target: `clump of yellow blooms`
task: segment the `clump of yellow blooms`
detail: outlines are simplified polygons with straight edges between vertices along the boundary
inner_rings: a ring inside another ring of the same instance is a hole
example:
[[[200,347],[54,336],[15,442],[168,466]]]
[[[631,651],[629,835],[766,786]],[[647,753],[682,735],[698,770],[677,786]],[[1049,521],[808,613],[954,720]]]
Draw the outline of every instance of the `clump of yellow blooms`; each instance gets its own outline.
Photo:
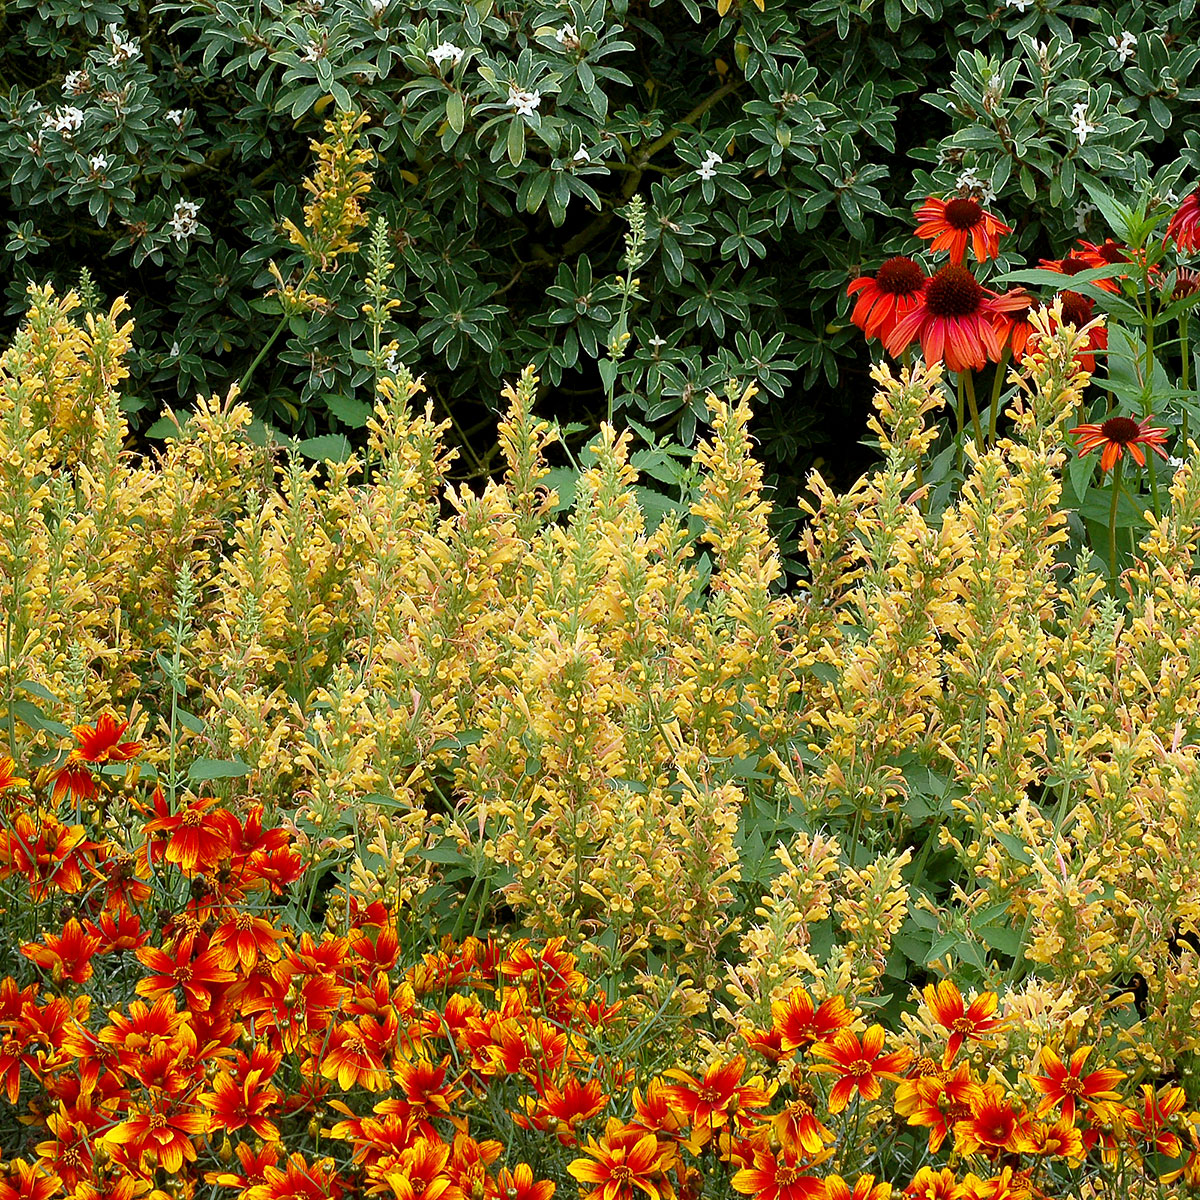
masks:
[[[610,969],[676,983],[679,1012],[728,1003],[732,1027],[769,1023],[771,1002],[800,982],[819,995],[881,996],[894,986],[897,953],[945,970],[964,960],[1026,1024],[1097,1026],[1114,1010],[1113,1051],[1185,1072],[1200,1046],[1200,499],[1200,452],[1193,446],[1119,591],[1108,591],[1090,560],[1069,551],[1060,482],[1066,429],[1088,379],[1073,360],[1083,334],[1040,327],[1039,349],[1027,356],[1008,438],[970,455],[962,490],[937,512],[922,475],[942,397],[939,368],[878,369],[875,422],[884,462],[843,494],[811,478],[804,587],[786,590],[750,432],[752,386],[709,397],[710,429],[696,454],[699,485],[691,512],[649,528],[637,497],[629,434],[603,429],[564,518],[546,482],[555,431],[533,414],[538,378],[528,370],[504,392],[503,476],[475,490],[449,483],[452,461],[418,381],[402,368],[380,378],[364,460],[310,465],[250,441],[250,410],[235,396],[204,399],[155,458],[132,457],[117,394],[131,332],[120,305],[80,320],[78,298],[33,288],[27,320],[0,361],[0,698],[17,751],[57,746],[55,727],[107,707],[134,716],[152,766],[217,757],[245,770],[208,784],[234,807],[259,801],[287,815],[312,862],[339,872],[350,892],[399,904],[419,923],[448,892],[448,865],[478,881],[461,916],[468,932],[501,899],[530,930],[590,941]],[[184,572],[195,582],[174,748],[169,747],[171,611]],[[350,250],[358,183],[336,216],[310,211],[308,240],[327,258]],[[946,887],[934,898],[923,869],[936,857]],[[358,127],[334,131],[347,148]]]

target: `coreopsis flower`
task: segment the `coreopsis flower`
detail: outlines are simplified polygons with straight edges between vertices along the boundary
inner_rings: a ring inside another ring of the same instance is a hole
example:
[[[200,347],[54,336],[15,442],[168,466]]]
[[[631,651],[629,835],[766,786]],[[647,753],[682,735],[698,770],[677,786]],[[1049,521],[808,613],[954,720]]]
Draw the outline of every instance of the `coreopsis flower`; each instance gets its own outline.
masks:
[[[1041,1053],[1042,1076],[1029,1076],[1033,1086],[1044,1095],[1037,1109],[1039,1116],[1058,1105],[1064,1118],[1074,1119],[1077,1102],[1089,1104],[1094,1101],[1119,1099],[1119,1095],[1112,1086],[1125,1077],[1124,1072],[1114,1068],[1099,1068],[1085,1075],[1081,1071],[1093,1047],[1084,1046],[1074,1050],[1067,1064],[1052,1050],[1045,1046]]]
[[[192,938],[184,938],[169,952],[159,947],[144,946],[136,952],[137,959],[153,973],[138,982],[135,988],[138,994],[152,1001],[165,994],[173,994],[176,987],[182,988],[189,1008],[206,1012],[222,985],[235,980],[234,972],[219,968],[219,957],[214,951],[206,950],[193,958]]]
[[[212,868],[225,855],[229,853],[234,821],[215,797],[196,798],[180,806],[175,813],[169,812],[165,796],[160,787],[156,787],[153,794],[154,817],[145,824],[146,835],[164,834],[168,837],[163,857],[188,874],[196,874]]]
[[[270,1111],[282,1100],[282,1094],[269,1082],[281,1059],[281,1053],[255,1048],[252,1068],[235,1074],[221,1071],[212,1078],[211,1091],[200,1092],[199,1101],[212,1115],[213,1128],[229,1133],[246,1128],[263,1141],[278,1141],[279,1128],[270,1118]]]
[[[340,1022],[333,1027],[320,1062],[320,1072],[323,1077],[337,1080],[338,1087],[344,1091],[356,1085],[371,1091],[385,1091],[390,1083],[385,1063],[389,1047],[394,1044],[396,1029],[396,1017],[391,1013],[383,1022],[367,1016],[356,1022]]]
[[[65,925],[61,935],[46,933],[41,943],[27,943],[20,946],[20,951],[25,957],[50,974],[56,985],[66,982],[83,984],[94,975],[91,959],[100,947],[101,941],[100,937],[88,934],[76,919],[72,918]]]
[[[915,1200],[957,1200],[959,1185],[954,1173],[948,1167],[937,1170],[928,1166],[922,1166],[917,1172],[912,1181],[905,1190],[904,1195]]]
[[[829,1040],[838,1030],[849,1028],[853,1021],[853,1016],[840,995],[829,996],[816,1007],[806,989],[796,986],[785,998],[773,1001],[771,1007],[773,1027],[779,1032],[781,1049],[786,1052],[802,1048],[814,1042]]]
[[[1072,1121],[1061,1116],[1052,1124],[1035,1121],[1029,1125],[1029,1152],[1044,1158],[1054,1157],[1073,1160],[1078,1164],[1085,1156],[1082,1133]]]
[[[876,1183],[874,1174],[859,1175],[852,1189],[840,1175],[832,1174],[825,1178],[827,1200],[890,1200],[892,1193],[892,1185],[884,1180]]]
[[[710,1065],[699,1079],[679,1069],[671,1069],[664,1072],[664,1076],[681,1081],[666,1088],[669,1101],[687,1120],[696,1131],[710,1131],[725,1124],[743,1110],[764,1107],[771,1099],[761,1077],[756,1076],[742,1084],[746,1061],[743,1056],[739,1055],[726,1063],[717,1062]]]
[[[963,264],[969,244],[974,258],[980,262],[997,257],[999,236],[1012,232],[1011,228],[986,211],[978,201],[972,198],[956,197],[946,200],[929,196],[916,212],[918,222],[915,233],[918,238],[931,239],[931,251],[947,250],[952,264]]]
[[[838,1078],[829,1096],[829,1112],[835,1114],[845,1109],[855,1094],[868,1101],[877,1099],[882,1093],[881,1078],[896,1080],[911,1060],[913,1054],[906,1048],[884,1054],[885,1031],[881,1025],[875,1024],[867,1029],[861,1040],[849,1029],[838,1030],[831,1040],[816,1043],[811,1050],[813,1056],[827,1061],[811,1069],[836,1074]]]
[[[575,1146],[577,1139],[577,1127],[583,1121],[593,1118],[603,1110],[609,1098],[604,1092],[599,1079],[593,1078],[583,1082],[571,1075],[560,1088],[548,1083],[541,1088],[538,1097],[522,1097],[525,1115],[515,1115],[514,1120],[518,1126],[553,1133],[563,1146]]]
[[[1027,1150],[1031,1141],[1031,1119],[1000,1086],[991,1084],[981,1085],[983,1095],[973,1101],[971,1113],[967,1118],[955,1122],[953,1128],[956,1151],[966,1157],[984,1148],[1002,1149],[1012,1153],[1021,1153]]]
[[[1005,312],[1019,307],[1018,301],[997,295],[983,288],[965,266],[951,264],[938,271],[928,282],[916,305],[882,340],[887,351],[897,357],[915,340],[919,340],[927,363],[944,362],[950,370],[982,369],[988,361],[999,361],[1003,348],[1001,320]]]
[[[771,1129],[780,1144],[813,1157],[823,1153],[826,1143],[834,1141],[834,1135],[819,1119],[816,1112],[817,1094],[811,1085],[801,1082],[793,1087],[793,1098],[787,1102],[779,1113],[770,1118]]]
[[[129,1160],[136,1163],[150,1152],[169,1175],[177,1174],[185,1161],[194,1162],[198,1154],[192,1140],[194,1135],[208,1132],[211,1117],[206,1113],[179,1109],[159,1101],[160,1106],[148,1111],[135,1113],[103,1134],[100,1141],[123,1148]]]
[[[868,339],[877,338],[884,339],[901,319],[915,307],[927,283],[927,277],[921,267],[909,257],[900,255],[890,258],[879,267],[874,276],[862,276],[852,281],[847,288],[847,294],[861,293],[851,314],[851,321],[862,330]]]
[[[219,965],[226,970],[233,970],[240,965],[244,973],[251,972],[261,956],[275,962],[282,954],[278,942],[286,936],[273,927],[270,922],[251,913],[237,911],[220,923],[210,937],[209,948],[217,954]]]
[[[593,1185],[584,1195],[586,1200],[631,1200],[643,1196],[653,1200],[674,1200],[675,1190],[668,1175],[677,1160],[674,1145],[661,1143],[654,1133],[623,1125],[619,1119],[610,1116],[601,1140],[589,1140],[582,1150],[591,1158],[577,1158],[566,1169],[579,1183]]]
[[[965,1040],[982,1041],[986,1034],[1000,1027],[1003,1022],[992,1015],[996,1010],[999,998],[995,993],[985,992],[974,998],[968,1008],[956,985],[951,980],[941,980],[935,985],[928,985],[923,992],[923,997],[935,1021],[949,1032],[942,1068],[947,1069]]]
[[[1164,428],[1150,428],[1151,415],[1139,422],[1125,416],[1114,416],[1100,423],[1090,423],[1077,426],[1068,432],[1079,437],[1077,445],[1079,458],[1101,447],[1101,472],[1108,472],[1128,452],[1139,466],[1145,466],[1145,457],[1141,446],[1148,446],[1165,460],[1169,457],[1162,448],[1168,430]]]
[[[1174,1129],[1183,1123],[1176,1120],[1186,1107],[1187,1101],[1183,1088],[1177,1085],[1165,1084],[1157,1092],[1150,1084],[1141,1084],[1142,1100],[1140,1109],[1135,1109],[1128,1126],[1135,1133],[1145,1149],[1153,1151],[1172,1159],[1180,1157],[1183,1149],[1182,1141]]]
[[[142,748],[142,742],[122,742],[121,737],[129,725],[128,721],[118,723],[113,715],[107,712],[101,715],[94,726],[82,724],[71,729],[77,745],[70,752],[66,763],[52,774],[53,784],[52,799],[56,802],[66,794],[78,800],[92,800],[99,792],[93,769],[107,764],[124,762],[136,756]]]
[[[27,786],[28,780],[17,775],[14,760],[9,756],[0,756],[0,794],[11,789]]]
[[[1179,250],[1186,253],[1200,248],[1200,189],[1196,189],[1183,200],[1169,222],[1167,236],[1173,240]]]
[[[983,1088],[971,1078],[968,1064],[963,1062],[950,1074],[937,1073],[904,1080],[897,1088],[894,1103],[895,1110],[907,1119],[909,1124],[929,1129],[929,1153],[937,1153],[957,1121],[970,1119],[984,1096]]]
[[[530,1166],[524,1163],[519,1163],[511,1171],[503,1167],[496,1175],[496,1194],[503,1200],[552,1200],[556,1190],[556,1183],[546,1180],[539,1180],[535,1182],[533,1172]]]
[[[0,1174],[0,1200],[50,1200],[61,1191],[64,1182],[41,1162],[31,1165],[21,1158],[13,1158],[6,1163],[6,1174]]]
[[[783,1146],[777,1152],[756,1147],[753,1152],[753,1166],[742,1168],[735,1173],[731,1182],[735,1191],[758,1200],[823,1200],[825,1193],[825,1181],[809,1173],[807,1159]]]

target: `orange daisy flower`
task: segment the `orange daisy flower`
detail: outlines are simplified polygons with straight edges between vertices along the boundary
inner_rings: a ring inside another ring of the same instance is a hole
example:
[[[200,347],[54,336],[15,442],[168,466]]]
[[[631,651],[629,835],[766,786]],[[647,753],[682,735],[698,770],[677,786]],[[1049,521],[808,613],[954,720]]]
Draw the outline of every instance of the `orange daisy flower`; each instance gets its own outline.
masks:
[[[840,1075],[829,1096],[829,1112],[834,1115],[844,1110],[855,1093],[865,1100],[876,1100],[882,1093],[881,1078],[897,1079],[911,1060],[913,1054],[906,1048],[884,1055],[885,1032],[881,1024],[868,1027],[861,1040],[849,1029],[838,1030],[832,1040],[816,1043],[810,1052],[816,1057],[828,1061],[811,1069]]]
[[[169,952],[155,946],[144,946],[136,952],[137,959],[153,973],[137,983],[135,989],[138,994],[153,1001],[163,994],[173,994],[176,986],[182,988],[189,1008],[205,1012],[211,1005],[220,985],[230,982],[235,978],[233,972],[219,968],[217,955],[208,949],[193,959],[191,938],[184,938]]]
[[[741,1194],[751,1196],[756,1200],[824,1200],[826,1183],[808,1172],[805,1158],[782,1146],[776,1154],[767,1149],[754,1148],[753,1167],[744,1167],[735,1173],[731,1182],[734,1189]]]
[[[280,959],[281,951],[278,942],[286,936],[273,927],[269,921],[249,913],[238,911],[229,917],[214,930],[208,947],[218,955],[219,966],[227,970],[234,970],[240,965],[243,972],[250,973],[261,956],[273,961]]]
[[[551,1200],[556,1190],[556,1183],[545,1180],[535,1181],[531,1167],[524,1163],[520,1163],[511,1171],[504,1167],[498,1172],[496,1180],[496,1193],[505,1200]]]
[[[1040,1115],[1059,1105],[1064,1118],[1074,1119],[1077,1101],[1088,1103],[1095,1100],[1119,1100],[1119,1095],[1112,1086],[1125,1077],[1124,1072],[1114,1068],[1100,1068],[1086,1075],[1082,1074],[1083,1067],[1093,1047],[1084,1045],[1073,1052],[1067,1065],[1052,1049],[1044,1047],[1041,1054],[1041,1064],[1046,1075],[1029,1077],[1034,1086],[1044,1097],[1037,1110]]]
[[[523,1097],[521,1101],[527,1114],[513,1117],[518,1126],[553,1133],[563,1146],[575,1146],[577,1138],[576,1132],[578,1124],[599,1114],[608,1102],[608,1096],[604,1094],[599,1080],[594,1078],[583,1082],[570,1075],[561,1089],[547,1083],[538,1097]]]
[[[210,1119],[207,1113],[179,1111],[172,1108],[158,1109],[137,1113],[106,1132],[100,1141],[123,1148],[126,1160],[132,1164],[149,1160],[162,1166],[169,1175],[177,1175],[185,1161],[194,1162],[198,1154],[191,1137],[209,1130]]]
[[[814,1006],[812,999],[806,989],[798,987],[793,989],[785,999],[773,1001],[771,1005],[773,1027],[779,1034],[781,1050],[788,1052],[802,1048],[816,1041],[826,1041],[839,1030],[848,1028],[853,1022],[853,1016],[840,995],[829,997],[818,1006]]]
[[[1000,1027],[1003,1021],[992,1016],[998,1005],[998,995],[987,991],[974,998],[967,1007],[957,986],[951,980],[941,980],[935,985],[928,985],[923,992],[923,997],[935,1021],[950,1033],[943,1061],[943,1069],[947,1069],[965,1040],[981,1041],[986,1034]]]
[[[1184,199],[1169,222],[1167,236],[1175,241],[1177,248],[1184,253],[1200,248],[1200,188]]]
[[[6,1163],[7,1175],[0,1175],[0,1200],[51,1200],[62,1188],[62,1180],[39,1164],[31,1165],[20,1158],[10,1160]]]
[[[878,269],[874,277],[862,276],[852,281],[847,288],[847,296],[861,291],[851,315],[852,323],[862,329],[868,340],[879,337],[881,341],[916,304],[927,283],[927,277],[920,265],[906,256],[895,256],[885,261]]]
[[[1135,1109],[1128,1126],[1146,1143],[1147,1147],[1169,1158],[1179,1158],[1182,1152],[1182,1141],[1170,1126],[1179,1124],[1176,1119],[1186,1106],[1186,1096],[1182,1087],[1175,1085],[1164,1085],[1156,1092],[1151,1085],[1141,1084],[1142,1104],[1140,1111]]]
[[[984,1148],[1003,1149],[1013,1153],[1024,1152],[1031,1144],[1030,1118],[1024,1111],[1018,1109],[1002,1087],[990,1084],[982,1085],[983,1095],[975,1100],[971,1117],[954,1123],[955,1149],[962,1155],[969,1156]]]
[[[834,1141],[834,1135],[817,1117],[815,1107],[817,1096],[811,1085],[802,1082],[794,1086],[795,1097],[777,1114],[771,1118],[772,1131],[782,1145],[796,1151],[815,1156],[823,1151],[826,1143]]]
[[[914,232],[918,238],[931,239],[931,251],[948,250],[951,264],[963,264],[969,244],[975,260],[980,262],[997,257],[999,236],[1012,232],[1011,228],[987,212],[976,199],[957,197],[945,200],[929,196],[916,212],[918,224]]]
[[[952,1075],[933,1074],[905,1080],[897,1088],[894,1105],[897,1112],[908,1119],[910,1125],[929,1128],[929,1149],[932,1154],[938,1151],[956,1122],[971,1119],[984,1094],[982,1087],[970,1077],[969,1066],[964,1062],[957,1067]]]
[[[220,807],[216,797],[197,798],[182,806],[174,813],[169,812],[163,791],[156,787],[153,796],[155,817],[145,824],[145,834],[167,834],[168,838],[165,853],[166,860],[179,866],[185,873],[192,874],[210,869],[225,855],[229,854],[232,821],[227,811]]]
[[[601,1141],[590,1140],[582,1149],[591,1159],[574,1159],[566,1169],[580,1183],[593,1185],[584,1200],[632,1200],[640,1193],[652,1200],[674,1200],[674,1188],[667,1174],[676,1163],[674,1146],[662,1144],[654,1133],[625,1126],[616,1117],[610,1117]]]
[[[1148,446],[1164,459],[1168,457],[1162,448],[1168,430],[1164,428],[1151,428],[1149,422],[1153,419],[1150,415],[1138,422],[1129,417],[1113,416],[1101,423],[1084,424],[1071,429],[1070,433],[1079,437],[1077,445],[1079,458],[1102,446],[1101,471],[1107,472],[1122,458],[1126,449],[1139,466],[1145,466],[1145,457],[1141,447]]]
[[[1030,1140],[1028,1152],[1044,1157],[1056,1157],[1081,1162],[1085,1155],[1082,1134],[1073,1121],[1060,1116],[1053,1124],[1034,1121],[1029,1127]]]
[[[919,340],[927,363],[944,362],[950,370],[982,369],[988,361],[999,361],[1004,346],[1000,327],[1005,311],[1018,309],[1025,302],[1001,297],[983,288],[965,266],[951,264],[938,271],[928,283],[916,306],[894,326],[882,342],[889,353],[897,357],[915,340]]]
[[[17,775],[14,760],[9,756],[0,756],[0,793],[23,786],[28,785],[28,780]]]

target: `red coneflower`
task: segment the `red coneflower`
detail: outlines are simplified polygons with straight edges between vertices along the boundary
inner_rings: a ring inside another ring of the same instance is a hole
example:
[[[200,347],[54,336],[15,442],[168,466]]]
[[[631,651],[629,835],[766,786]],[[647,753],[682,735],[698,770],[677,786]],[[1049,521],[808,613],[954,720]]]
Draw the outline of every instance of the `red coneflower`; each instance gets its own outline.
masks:
[[[1187,252],[1200,248],[1200,188],[1184,199],[1168,225],[1167,236],[1175,241],[1177,247],[1180,251]]]
[[[927,283],[927,277],[920,265],[910,258],[902,255],[887,259],[878,269],[874,277],[862,276],[852,281],[847,288],[847,295],[862,291],[851,314],[851,321],[863,331],[868,340],[874,338],[885,339],[897,323],[915,307]]]
[[[919,339],[927,363],[944,362],[950,370],[982,369],[987,361],[1000,361],[1004,341],[999,328],[1004,311],[1017,306],[1015,301],[1007,302],[982,287],[965,266],[951,264],[938,271],[928,283],[916,307],[898,323],[883,341],[888,352],[897,357],[915,340]]]
[[[1060,294],[1062,306],[1062,325],[1071,324],[1080,330],[1092,321],[1094,316],[1094,303],[1091,299],[1073,291],[1065,291]],[[1097,326],[1090,331],[1086,348],[1077,354],[1077,361],[1080,367],[1091,374],[1095,373],[1095,351],[1106,349],[1108,344],[1107,329],[1102,326]]]
[[[1139,466],[1145,466],[1145,458],[1141,446],[1149,446],[1165,461],[1168,457],[1162,448],[1168,429],[1148,427],[1152,417],[1148,416],[1140,422],[1124,416],[1113,416],[1101,423],[1084,424],[1069,430],[1072,435],[1079,435],[1078,448],[1079,458],[1102,446],[1101,471],[1107,472],[1120,460],[1126,450]]]
[[[931,240],[932,251],[948,250],[952,264],[961,264],[965,259],[967,247],[970,242],[974,258],[980,262],[997,257],[999,235],[1011,233],[1011,228],[984,210],[981,204],[974,199],[957,197],[945,201],[929,196],[916,212],[918,223],[915,232],[918,237]]]

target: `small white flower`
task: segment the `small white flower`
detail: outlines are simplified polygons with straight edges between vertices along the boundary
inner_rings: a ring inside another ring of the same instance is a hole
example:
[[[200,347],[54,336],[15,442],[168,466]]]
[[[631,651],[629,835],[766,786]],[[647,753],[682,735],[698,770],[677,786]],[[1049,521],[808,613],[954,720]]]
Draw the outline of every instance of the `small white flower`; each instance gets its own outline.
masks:
[[[565,23],[555,31],[555,40],[568,51],[575,51],[581,49],[581,42],[576,27],[570,23]]]
[[[539,91],[528,92],[517,88],[510,84],[508,102],[518,115],[532,116],[540,105],[541,96]]]
[[[1173,468],[1178,469],[1184,466],[1184,459],[1174,456],[1169,456],[1167,462]]]
[[[64,76],[63,88],[64,94],[74,96],[85,94],[90,89],[91,81],[87,70],[72,70]]]
[[[401,364],[396,347],[388,351],[384,364],[384,369],[395,376]]]
[[[323,46],[319,46],[316,42],[309,42],[301,51],[300,56],[303,61],[314,62],[325,57],[325,50]]]
[[[989,180],[980,178],[975,167],[968,167],[959,174],[956,181],[957,187],[961,190],[968,190],[980,193],[980,199],[983,204],[989,204],[996,199],[996,194],[992,188]]]
[[[826,127],[823,121],[819,118],[813,118],[813,122],[814,132],[818,134],[824,134],[826,131]]]
[[[97,174],[106,170],[109,164],[107,157],[104,154],[100,153],[91,157],[89,161],[92,172]]]
[[[1078,232],[1082,234],[1086,232],[1088,218],[1092,212],[1098,211],[1097,206],[1089,201],[1081,201],[1075,205],[1074,211],[1075,215],[1075,225]]]
[[[171,357],[178,357],[181,351],[180,343],[176,340],[172,344],[169,352]]]
[[[165,119],[170,123],[175,125],[178,130],[182,131],[189,109],[171,109],[165,115]]]
[[[169,222],[172,237],[178,242],[184,241],[199,229],[197,217],[201,203],[181,198],[176,204],[171,218]]]
[[[1110,35],[1107,40],[1110,46],[1118,55],[1122,66],[1130,59],[1135,56],[1137,47],[1137,36],[1128,31],[1122,31],[1119,41],[1115,36]]]
[[[50,127],[61,133],[69,134],[80,129],[83,123],[84,113],[79,108],[71,106],[61,106],[55,110],[53,117],[43,118]]]
[[[581,146],[575,153],[573,156],[573,161],[578,162],[590,162],[590,155],[588,151],[585,147]]]
[[[1049,63],[1050,58],[1050,52],[1048,43],[1039,42],[1035,39],[1031,39],[1031,45],[1033,52],[1040,63],[1044,65]]]
[[[1165,204],[1172,207],[1176,207],[1180,204],[1180,199],[1173,189],[1168,189],[1163,198]]]
[[[138,39],[129,37],[117,24],[113,23],[107,26],[107,34],[110,50],[108,62],[111,67],[118,67],[141,56],[141,51]]]
[[[1085,143],[1088,134],[1097,132],[1098,128],[1088,122],[1087,117],[1088,106],[1086,101],[1081,101],[1072,107],[1071,116],[1072,132],[1076,135],[1081,146]]]
[[[667,340],[662,338],[656,334],[650,339],[648,344],[652,346],[657,350],[659,348],[667,344]]]
[[[451,67],[457,66],[463,56],[464,51],[453,43],[447,41],[441,43],[427,54],[436,67],[440,68],[444,62],[450,61]]]
[[[1023,14],[1026,10],[1033,2],[1033,0],[1004,0],[1007,7],[1016,9],[1019,13]]]
[[[370,7],[372,14],[377,17],[382,16],[389,6],[390,0],[370,0]]]

